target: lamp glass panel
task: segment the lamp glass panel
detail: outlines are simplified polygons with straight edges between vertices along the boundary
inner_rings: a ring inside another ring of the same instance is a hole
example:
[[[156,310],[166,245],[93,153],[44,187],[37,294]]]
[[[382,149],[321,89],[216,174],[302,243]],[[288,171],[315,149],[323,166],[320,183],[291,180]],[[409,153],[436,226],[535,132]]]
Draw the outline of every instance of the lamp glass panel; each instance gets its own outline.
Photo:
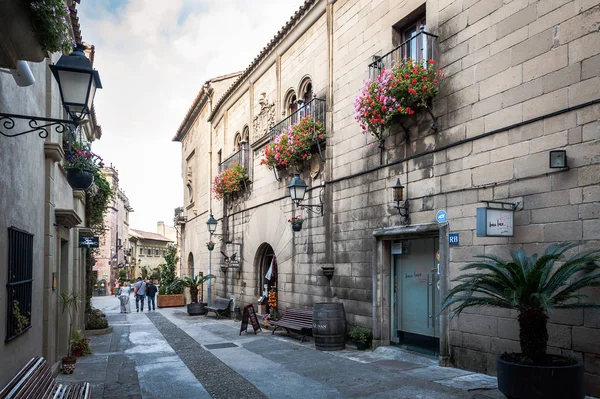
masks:
[[[566,153],[561,151],[551,151],[550,154],[550,166],[553,168],[562,168],[566,166]]]
[[[295,201],[303,201],[304,199],[307,188],[306,186],[291,186],[290,188],[289,186],[291,199]]]
[[[92,78],[91,80],[91,84],[89,93],[87,101],[87,109],[90,110],[92,106],[95,95],[96,88],[96,84],[95,79]]]
[[[80,105],[82,107],[87,104],[87,100],[88,88],[90,83],[90,79],[92,79],[92,73],[84,72],[86,73],[63,70],[58,70],[59,82],[62,92],[62,98],[64,103]]]
[[[394,187],[394,201],[402,201],[403,197],[403,187]]]

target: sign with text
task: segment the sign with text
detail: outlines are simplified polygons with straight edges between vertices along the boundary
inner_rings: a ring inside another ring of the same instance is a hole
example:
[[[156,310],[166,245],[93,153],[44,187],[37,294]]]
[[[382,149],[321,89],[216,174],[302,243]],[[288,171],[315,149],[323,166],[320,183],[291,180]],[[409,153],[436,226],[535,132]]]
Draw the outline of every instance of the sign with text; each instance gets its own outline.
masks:
[[[78,247],[81,248],[98,248],[99,246],[99,237],[97,236],[80,236],[79,238]]]
[[[514,210],[510,209],[488,208],[477,208],[476,220],[477,228],[477,237],[510,237],[514,236]]]
[[[239,336],[243,331],[247,332],[248,324],[249,319],[253,328],[255,335],[258,330],[261,330],[261,328],[253,306],[254,305],[250,304],[245,306],[243,312]]]
[[[450,233],[449,236],[449,246],[459,246],[459,233]]]

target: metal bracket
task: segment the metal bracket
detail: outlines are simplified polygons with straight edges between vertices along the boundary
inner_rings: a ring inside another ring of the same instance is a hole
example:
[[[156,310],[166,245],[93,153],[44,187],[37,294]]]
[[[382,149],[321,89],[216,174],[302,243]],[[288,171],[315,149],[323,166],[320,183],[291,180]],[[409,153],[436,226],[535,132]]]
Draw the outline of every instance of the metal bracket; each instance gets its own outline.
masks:
[[[320,214],[322,217],[324,214],[324,204],[322,196],[324,191],[325,186],[323,185],[320,192],[319,193],[319,204],[309,205],[304,205],[297,201],[295,203],[297,207],[304,210],[304,209],[314,214]]]
[[[488,201],[480,201],[487,204],[487,208],[511,210],[517,212],[523,210],[523,206],[522,205],[520,210],[516,210],[521,204],[521,202],[512,202]],[[490,206],[490,204],[496,205],[500,205],[498,206]]]
[[[6,137],[17,137],[25,134],[34,132],[38,134],[40,138],[47,138],[52,128],[59,134],[71,132],[77,128],[81,122],[80,121],[66,120],[52,118],[38,117],[15,114],[0,113],[0,134]],[[29,130],[15,133],[7,133],[14,129],[17,124],[15,123],[15,119],[28,121]]]

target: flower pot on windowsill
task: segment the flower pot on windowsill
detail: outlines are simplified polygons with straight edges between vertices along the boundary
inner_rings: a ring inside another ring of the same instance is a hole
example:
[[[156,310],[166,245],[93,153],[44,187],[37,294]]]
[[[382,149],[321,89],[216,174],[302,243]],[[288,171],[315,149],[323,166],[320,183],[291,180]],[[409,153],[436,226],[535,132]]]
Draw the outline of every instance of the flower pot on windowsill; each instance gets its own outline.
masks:
[[[292,230],[296,232],[297,232],[301,231],[302,227],[302,223],[298,224],[292,224],[291,227],[292,225]]]
[[[81,170],[74,168],[66,168],[67,176],[67,180],[70,186],[75,190],[87,190],[92,184],[94,180],[94,172],[87,170]]]

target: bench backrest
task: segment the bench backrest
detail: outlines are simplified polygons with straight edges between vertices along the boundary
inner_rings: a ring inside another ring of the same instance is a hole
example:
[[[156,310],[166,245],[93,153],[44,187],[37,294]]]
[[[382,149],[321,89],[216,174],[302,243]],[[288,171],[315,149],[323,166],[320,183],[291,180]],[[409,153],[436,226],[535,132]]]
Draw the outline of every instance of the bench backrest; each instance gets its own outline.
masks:
[[[313,309],[295,309],[291,308],[284,311],[281,318],[282,321],[289,320],[300,322],[305,322],[311,324],[313,317]]]
[[[30,360],[8,384],[0,392],[0,399],[36,398],[46,398],[50,396],[54,388],[55,382],[54,378],[46,361],[43,357],[35,357]]]
[[[211,307],[217,308],[221,310],[225,310],[229,307],[232,300],[233,299],[229,299],[218,297],[216,297],[211,305]]]

